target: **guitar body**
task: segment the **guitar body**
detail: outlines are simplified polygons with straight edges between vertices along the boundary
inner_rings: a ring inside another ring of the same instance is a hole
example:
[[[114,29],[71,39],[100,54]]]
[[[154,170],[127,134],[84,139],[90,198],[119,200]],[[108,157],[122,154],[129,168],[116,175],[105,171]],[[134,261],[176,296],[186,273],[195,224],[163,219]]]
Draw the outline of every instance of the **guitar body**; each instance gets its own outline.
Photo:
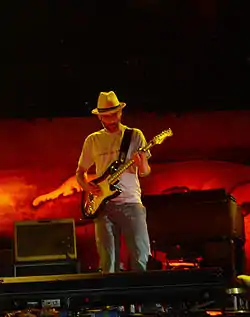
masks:
[[[119,180],[115,182],[115,184],[110,185],[108,180],[111,175],[116,172],[120,164],[116,161],[112,163],[103,175],[91,181],[93,183],[97,184],[101,188],[102,194],[101,196],[95,196],[91,193],[83,192],[82,197],[82,214],[85,219],[93,219],[97,217],[100,211],[105,204],[110,200],[120,195],[122,191],[117,185],[119,182]]]

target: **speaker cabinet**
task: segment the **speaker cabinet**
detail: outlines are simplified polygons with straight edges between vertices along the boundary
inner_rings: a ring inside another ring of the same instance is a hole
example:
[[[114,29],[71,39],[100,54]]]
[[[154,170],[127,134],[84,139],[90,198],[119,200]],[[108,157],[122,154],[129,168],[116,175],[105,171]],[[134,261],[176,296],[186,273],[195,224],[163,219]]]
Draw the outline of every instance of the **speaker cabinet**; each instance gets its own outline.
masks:
[[[75,224],[74,219],[61,219],[57,220],[29,221],[15,222],[14,235],[15,262],[47,261],[66,260],[75,260],[77,257],[75,230]]]
[[[223,268],[230,274],[240,273],[244,272],[245,260],[245,256],[244,245],[245,241],[244,220],[240,206],[238,206],[234,198],[227,194],[222,188],[218,190],[195,191],[179,194],[158,195],[146,196],[143,197],[143,202],[147,210],[147,217],[148,229],[152,247],[155,249],[166,253],[166,257],[175,259],[184,258],[194,258],[201,257],[205,266],[218,266]]]
[[[167,195],[152,195],[143,197],[143,202],[147,210],[147,215],[148,227],[151,240],[154,240],[157,246],[163,248],[167,245],[188,244],[211,241],[219,241],[227,239],[245,239],[244,224],[244,219],[240,208],[237,204],[234,198],[226,194],[224,190],[209,190],[207,191],[193,191],[188,193]]]

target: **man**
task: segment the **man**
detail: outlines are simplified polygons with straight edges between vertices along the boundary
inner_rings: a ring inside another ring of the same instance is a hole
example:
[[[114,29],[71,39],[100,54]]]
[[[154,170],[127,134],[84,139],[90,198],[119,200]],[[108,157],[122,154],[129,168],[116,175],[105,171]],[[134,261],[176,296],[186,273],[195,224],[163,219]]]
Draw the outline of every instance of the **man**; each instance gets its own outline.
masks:
[[[100,268],[104,273],[120,271],[119,254],[117,244],[118,238],[121,232],[124,236],[129,253],[130,263],[132,270],[146,270],[148,259],[150,252],[150,246],[146,220],[146,211],[141,201],[141,190],[138,176],[143,177],[149,175],[151,170],[148,161],[149,153],[141,152],[137,150],[146,145],[146,141],[142,132],[138,129],[133,129],[130,145],[127,154],[127,160],[133,158],[135,164],[125,171],[120,178],[119,186],[123,192],[117,197],[109,201],[95,220],[95,233],[97,249],[100,260]],[[84,142],[76,173],[77,180],[85,192],[90,192],[95,195],[102,195],[100,188],[92,182],[88,182],[87,173],[88,169],[95,164],[97,177],[101,176],[106,171],[110,164],[118,159],[120,147],[124,132],[127,127],[121,123],[122,111],[126,104],[119,101],[115,93],[112,91],[100,93],[97,106],[91,113],[97,115],[103,127],[104,128],[89,135]]]

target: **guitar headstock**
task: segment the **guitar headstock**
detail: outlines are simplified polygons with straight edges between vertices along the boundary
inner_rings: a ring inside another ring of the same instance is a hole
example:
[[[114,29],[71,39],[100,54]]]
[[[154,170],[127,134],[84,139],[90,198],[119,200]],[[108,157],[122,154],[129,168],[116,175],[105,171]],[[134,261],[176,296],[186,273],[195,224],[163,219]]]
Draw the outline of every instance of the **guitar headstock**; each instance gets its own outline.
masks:
[[[171,137],[173,134],[172,130],[170,128],[168,129],[163,131],[159,134],[154,137],[152,141],[155,144],[161,144],[167,137]]]

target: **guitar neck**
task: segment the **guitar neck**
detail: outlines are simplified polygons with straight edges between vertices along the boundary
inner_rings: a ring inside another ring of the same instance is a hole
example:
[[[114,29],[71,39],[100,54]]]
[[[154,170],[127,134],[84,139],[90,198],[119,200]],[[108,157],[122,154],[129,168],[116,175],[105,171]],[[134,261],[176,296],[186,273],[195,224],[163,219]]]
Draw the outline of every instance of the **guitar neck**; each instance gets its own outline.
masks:
[[[138,150],[141,151],[146,152],[156,144],[161,144],[166,137],[168,136],[172,136],[173,134],[172,130],[170,129],[166,130],[165,130],[161,133],[153,138],[144,148]],[[108,180],[110,184],[114,184],[118,179],[121,174],[132,165],[134,164],[134,160],[132,159],[131,158],[128,162],[120,166],[114,173],[109,176]]]
[[[126,169],[127,169],[134,164],[134,160],[132,159],[131,158],[128,162],[120,166],[117,171],[112,174],[109,179],[109,181],[111,184],[115,182],[119,177],[122,173],[124,173]],[[154,144],[151,142],[150,142],[142,149],[139,150],[144,152],[148,151]]]
[[[134,160],[130,159],[132,160],[130,160],[126,163],[120,166],[117,171],[112,174],[109,179],[109,181],[111,184],[116,181],[123,172],[127,169],[134,164]]]

